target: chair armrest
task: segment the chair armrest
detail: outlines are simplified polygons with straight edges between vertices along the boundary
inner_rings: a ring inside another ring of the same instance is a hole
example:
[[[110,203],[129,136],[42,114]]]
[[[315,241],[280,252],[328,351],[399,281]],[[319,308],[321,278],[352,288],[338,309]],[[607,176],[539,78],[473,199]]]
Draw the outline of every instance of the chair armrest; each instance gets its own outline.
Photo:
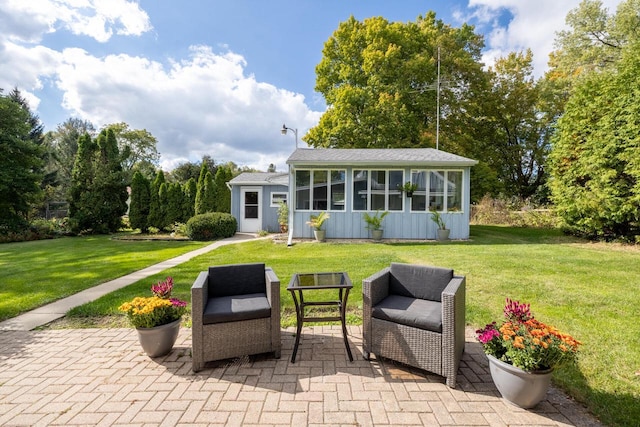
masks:
[[[369,309],[380,302],[389,295],[389,276],[390,268],[388,267],[380,271],[363,280],[363,305],[367,305]]]
[[[202,325],[203,315],[206,304],[208,300],[208,271],[201,271],[191,287],[191,298],[192,320],[192,325]]]
[[[265,270],[266,292],[268,301],[272,308],[272,312],[274,309],[280,310],[280,280],[272,269],[273,268],[267,267]]]
[[[443,323],[442,330],[443,368],[445,375],[449,380],[451,384],[455,384],[455,377],[465,345],[466,309],[466,278],[463,276],[454,276],[442,293],[442,319]]]

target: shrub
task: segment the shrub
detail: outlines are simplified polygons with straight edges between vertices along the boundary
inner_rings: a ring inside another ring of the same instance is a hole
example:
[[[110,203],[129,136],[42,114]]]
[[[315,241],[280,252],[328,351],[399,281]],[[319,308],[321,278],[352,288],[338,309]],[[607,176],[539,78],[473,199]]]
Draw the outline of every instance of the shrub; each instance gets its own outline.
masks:
[[[487,195],[483,197],[480,202],[472,206],[470,223],[478,225],[505,225],[515,227],[554,228],[558,226],[558,220],[556,214],[552,209],[538,208],[531,205],[531,203],[517,199],[493,198]]]
[[[225,213],[213,212],[193,216],[186,224],[186,232],[188,237],[193,240],[202,241],[214,240],[216,239],[230,237],[235,234],[237,227],[237,221],[232,215]]]

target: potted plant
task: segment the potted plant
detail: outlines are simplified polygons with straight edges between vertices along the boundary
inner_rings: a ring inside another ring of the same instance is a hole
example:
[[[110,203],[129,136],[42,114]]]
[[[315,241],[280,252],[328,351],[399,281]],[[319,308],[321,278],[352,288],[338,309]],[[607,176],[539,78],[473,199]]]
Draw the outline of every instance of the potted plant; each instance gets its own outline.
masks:
[[[430,211],[431,217],[437,227],[436,234],[436,239],[440,241],[448,240],[450,232],[450,230],[446,228],[446,223],[440,212],[435,210]]]
[[[317,215],[310,215],[310,220],[306,224],[313,228],[314,236],[317,241],[322,242],[325,240],[325,230],[322,229],[324,222],[330,218],[330,215],[326,212],[322,211]]]
[[[374,215],[370,215],[370,214],[366,212],[362,215],[364,219],[367,224],[366,228],[371,231],[371,234],[374,241],[381,241],[383,232],[382,227],[382,223],[384,218],[388,213],[388,211],[380,212],[379,208]]]
[[[505,318],[499,325],[495,321],[476,331],[477,338],[481,343],[489,360],[491,376],[498,390],[505,399],[523,408],[531,408],[538,404],[545,396],[550,383],[552,371],[556,368],[575,359],[580,343],[569,335],[562,333],[552,326],[545,324],[534,318],[530,311],[530,305],[507,299],[504,311]]]
[[[280,201],[278,209],[278,221],[280,228],[280,233],[286,233],[288,230],[288,224],[289,210],[288,206],[284,201]]]
[[[157,357],[169,354],[177,338],[182,316],[186,311],[187,302],[171,297],[173,286],[173,280],[170,276],[167,279],[151,286],[152,297],[137,297],[132,300],[121,305],[118,310],[125,312],[132,325],[136,328],[141,346],[150,358]]]
[[[409,181],[405,182],[400,188],[400,191],[402,191],[406,193],[407,197],[411,198],[413,194],[416,190],[417,188],[417,184],[415,184]]]

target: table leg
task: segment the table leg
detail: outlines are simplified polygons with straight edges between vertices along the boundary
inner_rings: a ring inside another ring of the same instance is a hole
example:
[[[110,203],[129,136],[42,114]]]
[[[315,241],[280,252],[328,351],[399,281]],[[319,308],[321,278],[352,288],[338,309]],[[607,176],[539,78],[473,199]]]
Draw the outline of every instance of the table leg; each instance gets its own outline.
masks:
[[[295,306],[296,310],[297,326],[296,336],[294,345],[291,359],[291,363],[295,363],[295,361],[302,331],[303,317],[301,310],[302,310],[302,305],[298,300],[296,296],[295,291],[291,291]]]
[[[341,308],[340,306],[342,328],[343,332],[343,336],[345,345],[350,361],[353,362],[353,356],[349,344],[347,336],[346,321],[346,310],[347,302],[349,291],[349,289],[346,289],[343,301],[341,297]]]

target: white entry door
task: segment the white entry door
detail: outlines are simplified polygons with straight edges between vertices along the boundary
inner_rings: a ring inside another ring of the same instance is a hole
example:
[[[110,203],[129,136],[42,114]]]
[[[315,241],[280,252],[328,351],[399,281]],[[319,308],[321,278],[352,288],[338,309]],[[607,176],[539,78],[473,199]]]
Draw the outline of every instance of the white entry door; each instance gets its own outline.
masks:
[[[241,189],[241,204],[240,208],[241,210],[240,231],[254,233],[262,229],[261,207],[262,203],[262,192],[260,187],[246,187]]]

